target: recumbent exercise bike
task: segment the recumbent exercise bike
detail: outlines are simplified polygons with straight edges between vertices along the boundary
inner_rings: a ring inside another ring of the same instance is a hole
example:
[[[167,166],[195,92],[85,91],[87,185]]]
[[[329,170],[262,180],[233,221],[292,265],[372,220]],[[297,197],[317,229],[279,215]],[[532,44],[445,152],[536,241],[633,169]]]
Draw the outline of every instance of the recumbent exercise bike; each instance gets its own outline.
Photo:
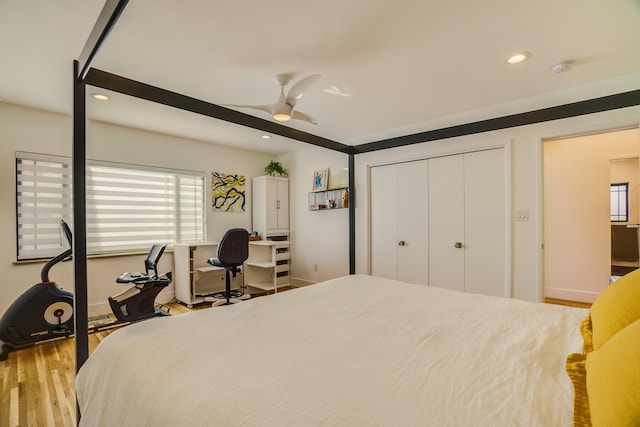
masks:
[[[49,280],[49,270],[61,261],[72,260],[72,233],[66,222],[61,221],[60,229],[69,248],[47,262],[41,272],[41,282],[35,284],[16,299],[9,307],[0,320],[0,360],[7,360],[9,351],[31,346],[38,342],[72,335],[74,331],[73,306],[73,293],[64,290],[55,282]],[[88,329],[93,331],[123,323],[135,322],[157,316],[169,316],[169,307],[162,305],[156,309],[155,299],[161,290],[172,282],[172,273],[168,272],[158,276],[157,265],[167,245],[155,244],[151,249],[145,261],[145,273],[133,272],[124,273],[115,280],[119,283],[133,285],[122,292],[107,299],[117,320],[92,326]]]

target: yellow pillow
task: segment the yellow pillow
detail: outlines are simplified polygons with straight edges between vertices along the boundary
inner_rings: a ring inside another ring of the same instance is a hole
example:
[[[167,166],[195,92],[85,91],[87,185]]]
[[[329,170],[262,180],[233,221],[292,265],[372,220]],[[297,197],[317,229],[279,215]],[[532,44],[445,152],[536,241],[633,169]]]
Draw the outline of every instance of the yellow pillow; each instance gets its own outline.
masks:
[[[593,351],[586,356],[586,381],[591,421],[594,427],[605,426],[640,426],[640,320],[637,320],[619,332],[598,350]]]
[[[588,313],[585,319],[581,322],[580,327],[580,331],[583,338],[583,350],[585,354],[589,353],[589,352],[593,351],[593,333],[592,328],[591,317],[589,313]]]
[[[568,356],[566,362],[566,371],[573,385],[574,391],[574,427],[591,427],[591,421],[589,407],[589,401],[587,393],[585,364],[586,358],[585,354],[572,353]]]
[[[593,349],[597,350],[600,348],[619,331],[640,318],[640,268],[622,277],[610,285],[601,293],[593,304],[590,310],[590,314],[593,334]]]

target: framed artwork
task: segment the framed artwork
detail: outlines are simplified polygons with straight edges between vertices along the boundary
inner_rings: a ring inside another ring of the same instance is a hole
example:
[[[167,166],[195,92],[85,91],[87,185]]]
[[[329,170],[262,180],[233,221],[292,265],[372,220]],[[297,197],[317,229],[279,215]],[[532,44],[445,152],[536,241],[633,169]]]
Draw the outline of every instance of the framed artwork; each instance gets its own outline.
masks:
[[[328,175],[329,169],[322,169],[314,171],[312,191],[322,191],[327,189],[328,179]]]
[[[212,210],[218,212],[245,212],[245,176],[234,174],[226,174],[218,172],[212,172]]]

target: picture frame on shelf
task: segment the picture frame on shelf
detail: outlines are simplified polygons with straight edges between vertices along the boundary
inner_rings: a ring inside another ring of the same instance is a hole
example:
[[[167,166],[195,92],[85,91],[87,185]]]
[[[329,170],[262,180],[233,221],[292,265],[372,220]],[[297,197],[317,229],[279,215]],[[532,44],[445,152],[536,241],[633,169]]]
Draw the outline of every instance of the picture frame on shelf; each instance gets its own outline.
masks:
[[[325,168],[326,169],[322,169],[314,171],[312,191],[322,191],[327,190],[328,179],[328,175],[329,169]]]

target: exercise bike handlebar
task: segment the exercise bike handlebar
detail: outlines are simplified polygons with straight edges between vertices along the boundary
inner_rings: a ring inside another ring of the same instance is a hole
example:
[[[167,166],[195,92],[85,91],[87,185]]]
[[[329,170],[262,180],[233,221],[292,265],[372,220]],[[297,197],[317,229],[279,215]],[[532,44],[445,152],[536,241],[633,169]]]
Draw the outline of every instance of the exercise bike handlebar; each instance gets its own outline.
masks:
[[[50,260],[46,263],[41,272],[41,280],[44,284],[49,282],[49,270],[56,264],[61,261],[66,261],[71,259],[70,256],[72,253],[72,249],[67,249],[67,250]]]
[[[67,223],[63,220],[61,220],[60,225],[60,229],[62,233],[65,237],[69,246],[69,248],[46,263],[41,272],[41,282],[45,283],[49,283],[49,270],[56,264],[62,261],[67,261],[72,259],[72,234],[70,229]]]

